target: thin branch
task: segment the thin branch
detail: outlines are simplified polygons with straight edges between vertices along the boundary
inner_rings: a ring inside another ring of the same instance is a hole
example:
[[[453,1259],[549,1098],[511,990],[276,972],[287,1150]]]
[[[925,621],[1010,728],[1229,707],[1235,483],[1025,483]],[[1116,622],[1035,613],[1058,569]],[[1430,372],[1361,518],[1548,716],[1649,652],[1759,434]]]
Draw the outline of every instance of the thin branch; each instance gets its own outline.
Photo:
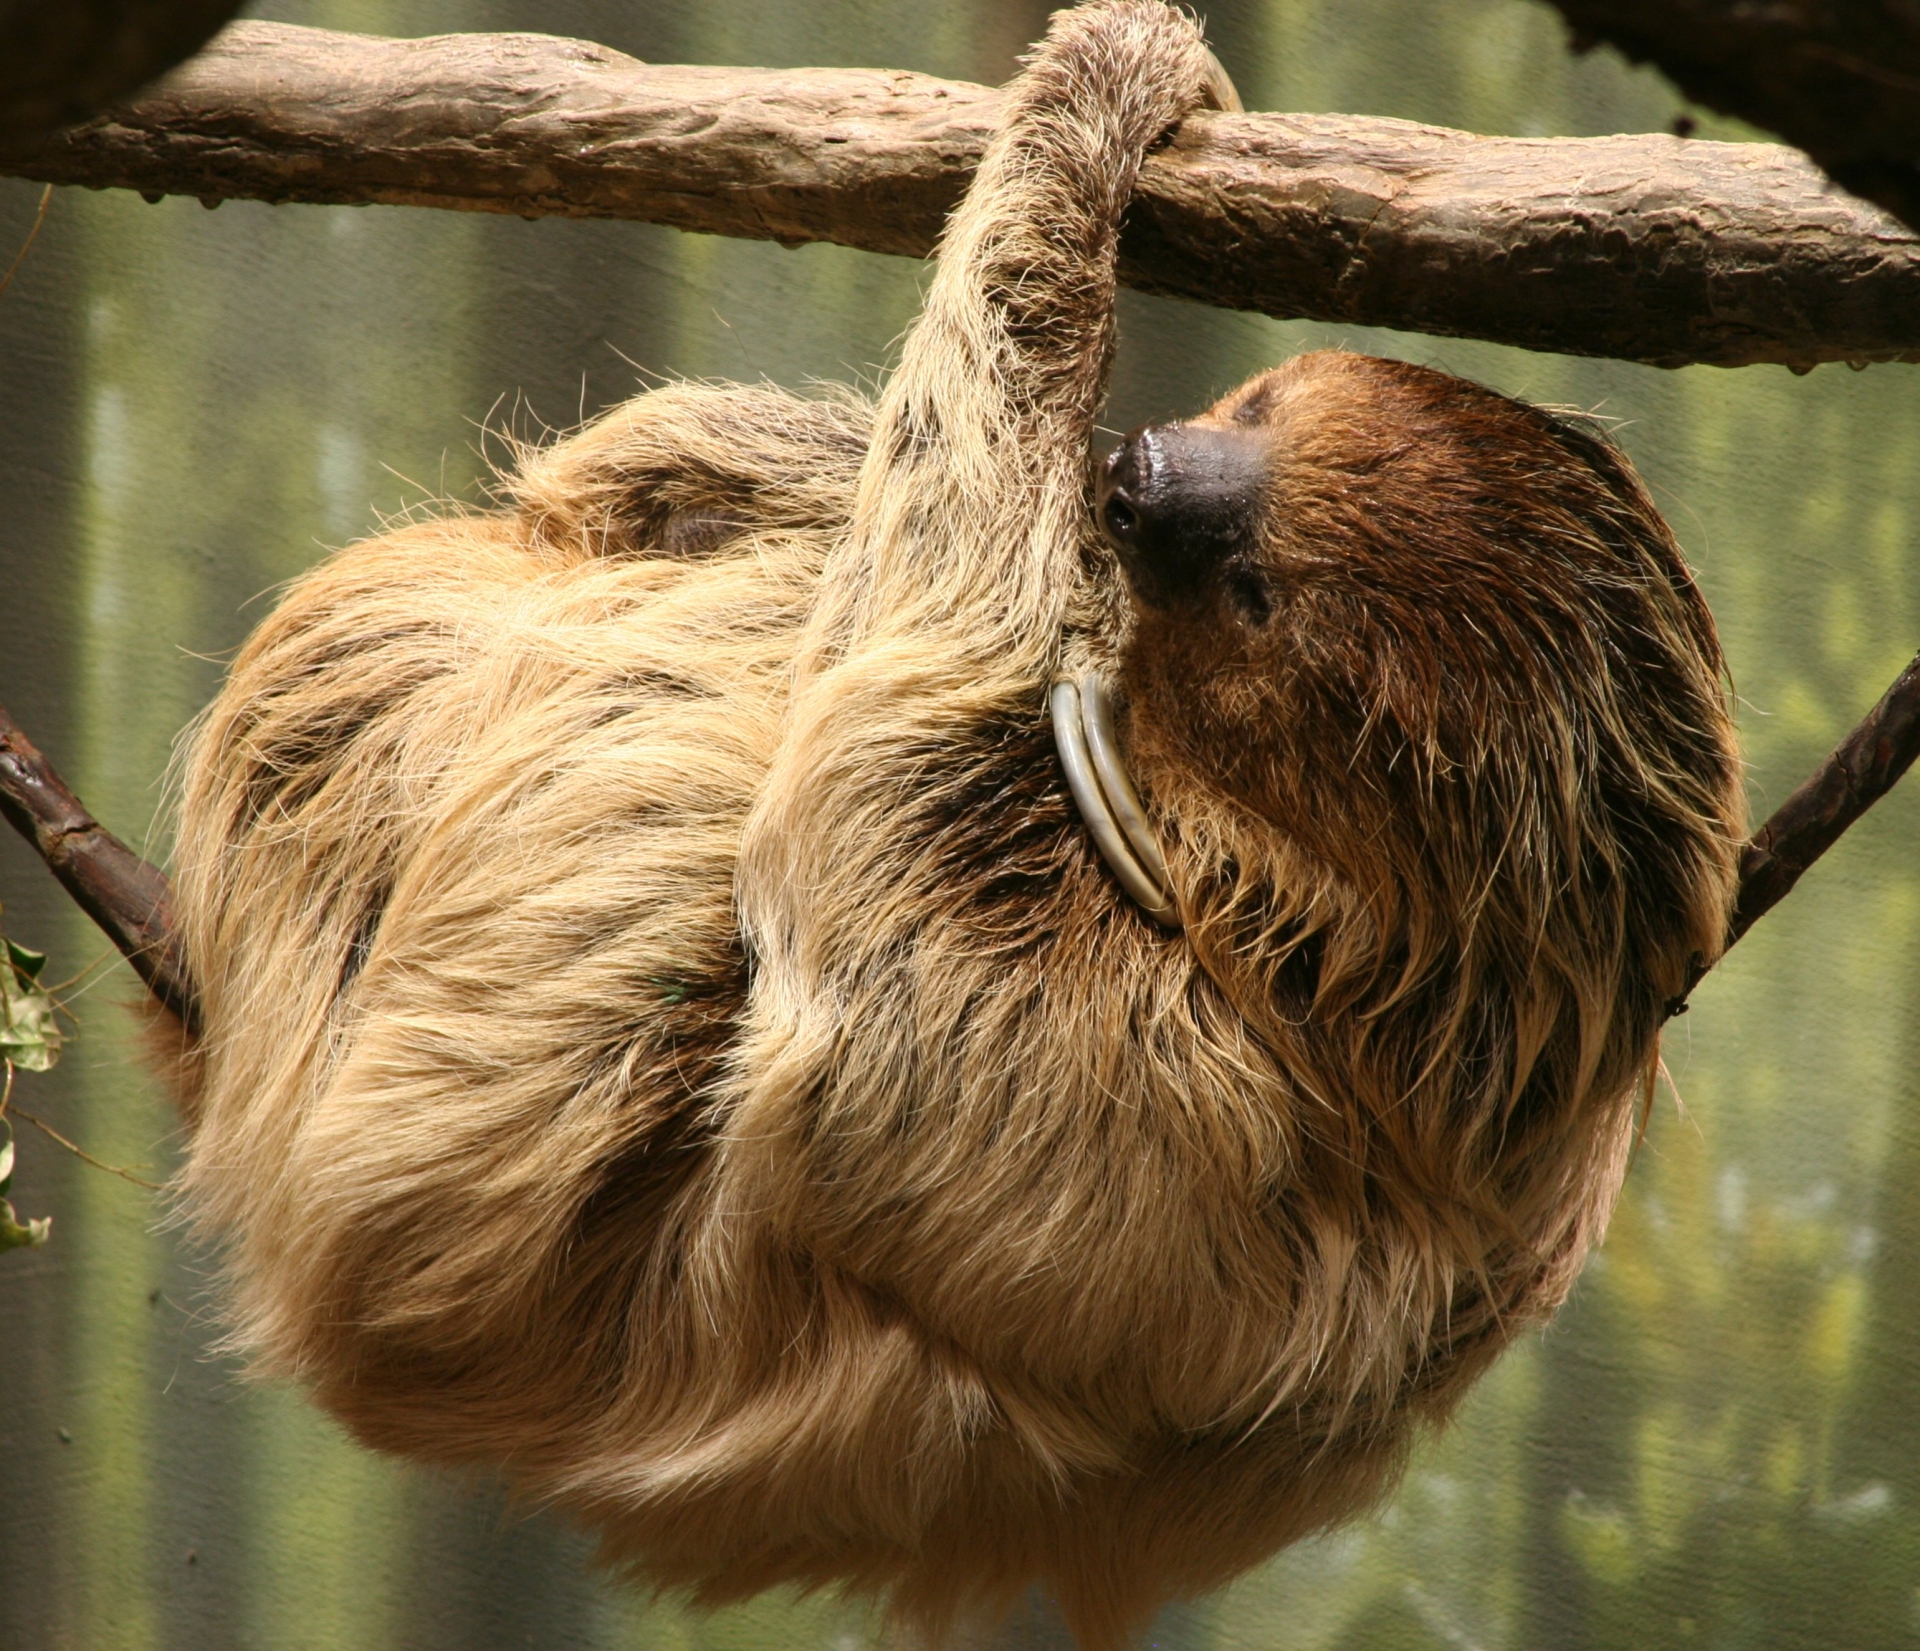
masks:
[[[1823,763],[1769,818],[1743,851],[1738,899],[1730,925],[1730,945],[1792,889],[1802,875],[1844,832],[1897,783],[1920,754],[1920,657],[1915,657],[1872,710]]]
[[[1634,60],[1655,63],[1692,99],[1780,134],[1809,153],[1844,187],[1883,206],[1920,229],[1920,12],[1910,5],[1851,0],[1825,4],[1754,4],[1752,0],[1552,0],[1575,30],[1576,45],[1606,40]]]
[[[31,250],[44,224],[52,201],[54,186],[49,184],[42,192],[34,218],[26,236],[16,255],[0,279],[0,296],[4,294],[11,285]]]
[[[1920,753],[1920,656],[1916,656],[1862,721],[1770,817],[1742,849],[1735,902],[1722,955],[1747,933],[1751,926],[1790,892],[1805,872],[1904,775]],[[1686,1012],[1690,995],[1710,966],[1697,957],[1682,993],[1667,1006],[1668,1017]]]
[[[173,923],[169,884],[165,876],[99,824],[5,710],[0,706],[0,813],[29,841],[73,899],[124,954],[158,1001],[192,1030],[198,1019],[197,1004]]]
[[[1392,327],[1663,365],[1920,360],[1920,241],[1878,211],[1837,191],[1803,155],[1774,145],[1701,143],[1660,135],[1575,139],[1486,138],[1398,121],[1338,116],[1197,114],[1146,165],[1124,237],[1123,279],[1140,288],[1285,317]],[[621,218],[792,244],[814,240],[923,257],[967,182],[996,117],[996,91],[897,71],[782,71],[644,65],[601,46],[537,35],[457,35],[400,41],[249,21],[230,27],[208,50],[132,106],[0,160],[0,171],[49,182],[223,199],[420,205],[523,215]]]
[[[117,1176],[144,1189],[157,1192],[166,1190],[164,1185],[139,1176],[129,1169],[109,1163],[94,1156],[44,1120],[20,1107],[17,1103],[11,1103],[6,1110],[6,1115],[20,1118],[44,1133],[61,1147],[91,1166]]]

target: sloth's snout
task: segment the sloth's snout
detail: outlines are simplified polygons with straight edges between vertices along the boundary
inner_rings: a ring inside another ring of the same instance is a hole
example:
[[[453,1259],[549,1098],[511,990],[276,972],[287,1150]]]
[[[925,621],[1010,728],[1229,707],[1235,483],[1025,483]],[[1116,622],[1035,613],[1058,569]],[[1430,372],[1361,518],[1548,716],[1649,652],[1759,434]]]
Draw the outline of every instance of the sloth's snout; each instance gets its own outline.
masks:
[[[1103,533],[1116,548],[1134,593],[1156,607],[1198,596],[1213,572],[1254,534],[1266,444],[1258,433],[1187,424],[1148,426],[1131,433],[1101,466],[1096,486],[1096,508]]]

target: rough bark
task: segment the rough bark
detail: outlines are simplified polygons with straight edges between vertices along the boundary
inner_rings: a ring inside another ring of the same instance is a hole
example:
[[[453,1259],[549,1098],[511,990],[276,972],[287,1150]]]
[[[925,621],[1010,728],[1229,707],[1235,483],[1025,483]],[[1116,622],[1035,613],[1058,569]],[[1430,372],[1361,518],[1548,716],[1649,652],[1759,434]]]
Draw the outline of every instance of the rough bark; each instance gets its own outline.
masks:
[[[1284,317],[1392,327],[1657,364],[1920,360],[1920,239],[1835,188],[1795,151],[1646,135],[1580,140],[1486,138],[1388,119],[1209,114],[1192,117],[1146,167],[1125,238],[1123,278],[1137,287]],[[52,182],[226,199],[423,205],[518,214],[638,219],[714,233],[924,256],[967,181],[995,117],[995,91],[901,72],[650,67],[599,46],[536,35],[464,35],[394,40],[243,22],[137,104],[0,161],[0,171]]]
[[[86,119],[170,69],[204,44],[239,8],[238,0],[0,0],[0,142],[31,141],[54,129]]]
[[[35,849],[71,897],[128,959],[156,999],[191,1029],[198,1019],[194,991],[173,926],[170,889],[166,876],[110,833],[90,814],[4,708],[0,706],[0,812]]]
[[[1776,0],[1552,0],[1574,29],[1576,44],[1605,39],[1634,60],[1654,63],[1695,101],[1772,130],[1808,152],[1835,180],[1920,229],[1920,11],[1908,0]]]

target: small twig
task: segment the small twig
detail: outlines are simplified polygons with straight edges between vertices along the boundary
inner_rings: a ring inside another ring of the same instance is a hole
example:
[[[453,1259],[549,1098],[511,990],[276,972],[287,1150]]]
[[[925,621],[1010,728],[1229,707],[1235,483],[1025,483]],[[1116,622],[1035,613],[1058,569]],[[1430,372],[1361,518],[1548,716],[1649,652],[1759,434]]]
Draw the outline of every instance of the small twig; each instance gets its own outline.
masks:
[[[110,964],[117,952],[111,947],[98,952],[73,974],[42,988],[51,996],[61,993],[73,992],[77,995],[83,995],[99,977],[93,973]],[[55,1004],[65,1013],[64,1003]],[[91,974],[95,980],[87,979]]]
[[[0,812],[34,847],[70,895],[124,954],[159,1002],[193,1031],[198,1025],[198,1007],[172,920],[169,884],[164,874],[107,831],[88,811],[4,709],[0,705]]]
[[[165,1190],[161,1184],[149,1181],[122,1167],[109,1164],[95,1157],[38,1116],[14,1105],[12,1099],[17,1070],[13,1060],[0,1058],[0,1065],[4,1065],[4,1083],[0,1087],[0,1122],[11,1116],[17,1116],[40,1130],[61,1146],[91,1166],[116,1175],[136,1185],[156,1192]]]
[[[0,295],[4,294],[10,286],[33,246],[48,214],[55,187],[49,183],[42,192],[33,222],[18,252],[0,282]]]
[[[114,1165],[95,1157],[39,1117],[13,1104],[9,1110],[9,1115],[20,1118],[43,1132],[60,1146],[91,1166],[115,1175],[137,1186],[156,1192],[165,1191],[164,1185],[146,1179],[123,1167]]]

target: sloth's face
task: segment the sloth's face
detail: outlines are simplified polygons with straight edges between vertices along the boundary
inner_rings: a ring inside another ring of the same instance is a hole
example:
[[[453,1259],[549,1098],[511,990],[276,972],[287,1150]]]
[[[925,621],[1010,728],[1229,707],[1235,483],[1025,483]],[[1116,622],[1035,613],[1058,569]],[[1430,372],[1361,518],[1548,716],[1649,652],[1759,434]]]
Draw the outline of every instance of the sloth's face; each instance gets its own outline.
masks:
[[[1272,433],[1261,423],[1220,416],[1218,407],[1193,421],[1144,427],[1130,434],[1102,465],[1096,485],[1096,507],[1101,529],[1118,555],[1135,600],[1149,610],[1236,621],[1257,633],[1272,617],[1271,577],[1262,528],[1276,463]]]
[[[1137,749],[1164,772],[1204,777],[1271,818],[1321,812],[1335,790],[1383,802],[1415,783],[1428,801],[1453,778],[1472,787],[1492,763],[1511,774],[1539,738],[1581,738],[1568,721],[1614,723],[1642,674],[1671,685],[1718,668],[1711,628],[1666,528],[1621,458],[1595,437],[1553,416],[1430,368],[1322,351],[1250,380],[1195,420],[1137,430],[1101,467],[1095,494],[1099,521],[1124,570],[1137,620],[1123,662]],[[1309,770],[1325,782],[1302,797]]]

